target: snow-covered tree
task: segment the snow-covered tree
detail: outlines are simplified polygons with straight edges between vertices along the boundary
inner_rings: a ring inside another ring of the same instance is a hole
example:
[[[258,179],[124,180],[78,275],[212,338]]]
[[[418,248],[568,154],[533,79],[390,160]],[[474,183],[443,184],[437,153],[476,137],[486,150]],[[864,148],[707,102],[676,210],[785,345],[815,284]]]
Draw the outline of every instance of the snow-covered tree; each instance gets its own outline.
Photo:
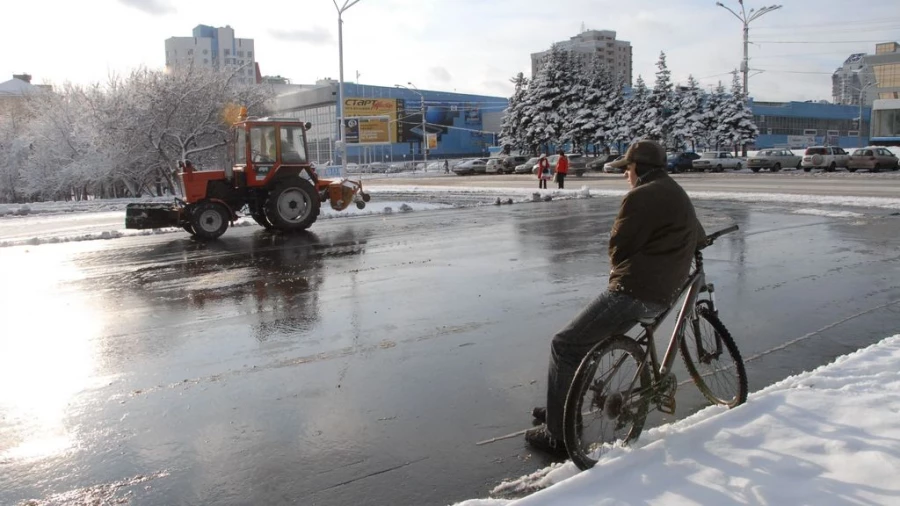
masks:
[[[12,142],[6,139],[9,128],[0,122],[0,175],[17,184],[12,190],[4,190],[0,198],[51,199],[85,198],[89,196],[108,197],[146,193],[160,180],[173,189],[172,169],[179,158],[192,157],[200,166],[205,161],[220,167],[225,158],[224,144],[229,135],[230,119],[223,117],[223,111],[234,109],[235,104],[247,105],[253,115],[261,115],[263,103],[271,94],[269,87],[232,85],[233,74],[190,70],[173,74],[141,69],[124,78],[114,77],[106,85],[78,86],[67,84],[29,100],[28,120],[23,127],[18,127]],[[15,174],[8,169],[13,146],[19,155]]]
[[[722,144],[730,149],[738,150],[747,144],[755,141],[759,133],[758,128],[753,119],[753,114],[746,102],[738,72],[736,70],[732,72],[733,78],[731,94],[725,97],[719,109],[718,137]]]
[[[511,79],[515,86],[515,90],[509,101],[501,126],[500,143],[503,148],[504,152],[508,153],[512,150],[527,151],[528,147],[525,141],[523,120],[525,120],[524,113],[528,89],[528,80],[521,72]]]
[[[552,144],[558,144],[568,128],[569,118],[564,117],[563,111],[567,108],[566,101],[569,97],[567,87],[571,82],[571,72],[569,61],[569,52],[556,45],[552,45],[547,57],[530,84],[524,109],[525,141],[530,145],[533,153],[542,148],[549,150]]]
[[[698,129],[695,135],[700,142],[709,150],[718,150],[722,143],[719,126],[724,104],[727,98],[724,87],[720,81],[712,93],[707,94],[703,106],[703,111],[698,122],[695,123]]]
[[[647,97],[646,102],[641,112],[640,120],[643,124],[644,137],[663,142],[667,140],[670,127],[669,117],[672,113],[673,103],[673,86],[671,82],[670,72],[667,67],[665,53],[661,51],[657,65],[656,79],[654,87]]]
[[[604,63],[597,57],[578,57],[576,66],[575,84],[572,88],[569,99],[570,103],[568,109],[572,111],[569,115],[570,119],[570,130],[565,139],[572,142],[574,151],[583,151],[588,143],[597,143],[596,132],[601,129],[606,115],[604,100],[606,91],[608,71]]]
[[[646,121],[645,123],[643,112],[647,106],[649,91],[641,75],[639,75],[633,88],[631,97],[624,104],[619,113],[617,121],[619,125],[617,136],[617,140],[629,144],[635,141],[645,138],[647,134]]]
[[[603,112],[598,112],[599,125],[593,141],[600,146],[607,147],[614,143],[622,141],[622,130],[620,126],[622,111],[626,104],[624,93],[624,78],[616,78],[608,68],[600,107]]]
[[[691,142],[694,147],[698,136],[702,135],[702,126],[701,122],[703,113],[704,95],[697,82],[691,74],[686,86],[678,92],[675,101],[674,113],[670,118],[670,124],[669,145],[677,150],[683,149],[686,143]]]

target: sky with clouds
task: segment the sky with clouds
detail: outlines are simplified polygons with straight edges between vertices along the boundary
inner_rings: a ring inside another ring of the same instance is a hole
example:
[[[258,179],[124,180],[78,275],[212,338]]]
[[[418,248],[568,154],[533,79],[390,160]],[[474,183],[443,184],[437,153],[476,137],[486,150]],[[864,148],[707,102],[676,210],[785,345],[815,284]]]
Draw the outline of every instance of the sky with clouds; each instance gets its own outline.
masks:
[[[727,73],[739,65],[742,53],[741,23],[711,0],[359,0],[344,13],[344,60],[345,80],[384,86],[410,81],[420,88],[504,96],[511,94],[509,78],[520,72],[530,75],[530,53],[546,50],[553,42],[567,39],[585,29],[613,29],[633,46],[634,79],[640,74],[651,82],[660,50],[666,52],[674,80],[684,81],[691,73],[705,85],[732,79]],[[256,55],[263,74],[288,76],[294,83],[310,83],[322,77],[338,78],[337,14],[333,0],[83,0],[33,0],[7,3],[0,8],[7,22],[0,34],[0,46],[8,48],[0,61],[0,82],[22,72],[33,74],[35,84],[71,82],[83,84],[106,81],[109,75],[126,73],[136,67],[163,68],[165,38],[190,35],[195,25],[233,26],[237,38],[255,38]],[[900,9],[896,0],[781,0],[784,7],[751,23],[751,68],[763,70],[750,78],[750,92],[758,101],[831,99],[830,73],[852,52],[873,52],[876,41],[900,41]],[[768,5],[754,0],[747,0],[747,8]],[[721,0],[738,10],[738,0]]]

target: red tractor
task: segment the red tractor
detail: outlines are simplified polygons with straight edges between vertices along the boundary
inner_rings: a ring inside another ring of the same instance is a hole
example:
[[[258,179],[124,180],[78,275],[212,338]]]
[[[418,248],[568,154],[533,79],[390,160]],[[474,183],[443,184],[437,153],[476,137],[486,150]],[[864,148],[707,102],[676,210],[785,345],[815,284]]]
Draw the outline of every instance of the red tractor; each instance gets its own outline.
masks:
[[[220,237],[238,217],[237,213],[246,206],[250,215],[257,223],[270,230],[295,231],[307,229],[317,220],[322,201],[329,200],[332,208],[339,211],[354,203],[362,210],[369,199],[360,182],[343,179],[320,179],[307,156],[306,134],[312,124],[289,118],[242,119],[234,125],[229,149],[230,165],[224,170],[197,171],[190,161],[179,162],[178,176],[184,191],[184,200],[177,199],[171,204],[128,204],[126,211],[126,228],[145,229],[181,227],[199,239],[210,240]]]

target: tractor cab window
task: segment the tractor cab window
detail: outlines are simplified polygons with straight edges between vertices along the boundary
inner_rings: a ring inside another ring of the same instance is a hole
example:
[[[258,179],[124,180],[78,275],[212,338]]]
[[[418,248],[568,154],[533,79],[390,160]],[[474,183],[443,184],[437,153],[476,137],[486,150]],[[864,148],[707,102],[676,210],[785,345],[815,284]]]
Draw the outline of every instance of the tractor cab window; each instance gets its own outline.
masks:
[[[251,158],[254,163],[274,163],[276,158],[275,126],[260,126],[250,128],[250,140]]]
[[[280,126],[281,142],[281,162],[287,164],[306,163],[306,155],[303,142],[303,129],[298,126]]]
[[[247,161],[246,154],[246,131],[242,128],[237,128],[235,131],[233,149],[234,157],[232,161],[232,165],[246,165]]]

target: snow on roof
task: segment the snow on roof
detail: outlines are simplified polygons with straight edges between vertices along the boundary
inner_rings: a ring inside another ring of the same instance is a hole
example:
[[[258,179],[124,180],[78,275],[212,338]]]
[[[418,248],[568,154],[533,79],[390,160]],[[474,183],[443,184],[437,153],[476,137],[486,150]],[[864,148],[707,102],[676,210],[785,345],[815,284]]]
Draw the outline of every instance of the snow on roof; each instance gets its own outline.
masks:
[[[0,83],[0,95],[22,95],[40,90],[39,88],[25,81],[15,78],[11,79],[11,80]]]

